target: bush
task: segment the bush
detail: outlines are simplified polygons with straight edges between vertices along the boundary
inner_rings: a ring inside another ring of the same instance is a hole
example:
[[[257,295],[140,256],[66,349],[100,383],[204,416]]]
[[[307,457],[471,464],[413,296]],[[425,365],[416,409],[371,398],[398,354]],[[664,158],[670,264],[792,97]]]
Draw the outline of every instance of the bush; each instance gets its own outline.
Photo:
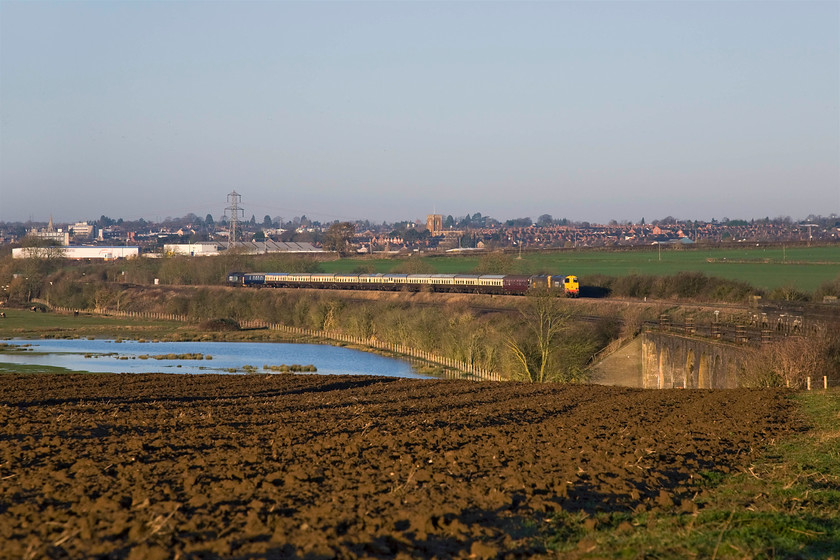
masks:
[[[679,298],[686,299],[696,298],[709,288],[711,283],[716,281],[699,272],[681,272],[676,275],[671,277],[673,284],[672,292]]]
[[[740,384],[745,387],[780,387],[803,388],[806,384],[806,378],[819,379],[826,375],[834,382],[840,377],[840,334],[823,330],[809,337],[790,337],[778,342],[754,350],[741,372]]]
[[[220,318],[216,319],[210,319],[199,324],[199,328],[202,330],[211,331],[218,331],[222,332],[229,331],[236,331],[241,330],[240,324],[235,320],[227,318]]]
[[[802,302],[810,300],[810,296],[807,294],[799,290],[794,285],[789,285],[774,289],[769,295],[769,298],[774,300],[791,301]]]
[[[657,277],[649,276],[644,276],[636,274],[632,274],[625,276],[616,278],[612,283],[611,289],[612,295],[622,297],[639,298],[639,299],[654,295],[654,283]]]
[[[825,296],[829,296],[840,297],[840,274],[834,280],[822,284],[815,292],[815,301],[822,301]]]
[[[675,275],[664,276],[641,275],[633,273],[618,277],[599,275],[591,275],[581,279],[581,294],[588,297],[603,297],[608,296],[641,299],[649,297],[660,299],[683,299],[728,302],[742,302],[747,300],[750,295],[760,293],[747,283],[707,276],[697,272],[682,272]]]

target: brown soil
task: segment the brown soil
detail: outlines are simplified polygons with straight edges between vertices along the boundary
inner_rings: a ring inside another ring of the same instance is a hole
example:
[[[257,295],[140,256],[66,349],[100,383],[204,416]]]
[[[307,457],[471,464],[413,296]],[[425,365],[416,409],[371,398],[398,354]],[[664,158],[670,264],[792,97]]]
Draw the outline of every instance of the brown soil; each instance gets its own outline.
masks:
[[[796,416],[783,391],[647,391],[617,387],[542,385],[307,375],[200,376],[87,374],[83,375],[2,375],[0,386],[0,557],[217,558],[459,558],[527,557],[544,552],[536,533],[553,511],[693,511],[699,473],[728,472],[741,467],[772,438],[788,430]]]

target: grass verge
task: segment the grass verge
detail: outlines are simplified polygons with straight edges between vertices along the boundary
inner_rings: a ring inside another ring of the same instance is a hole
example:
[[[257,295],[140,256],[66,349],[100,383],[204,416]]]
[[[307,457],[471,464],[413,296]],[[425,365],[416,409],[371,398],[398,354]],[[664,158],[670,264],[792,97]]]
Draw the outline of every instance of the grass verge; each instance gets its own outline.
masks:
[[[80,372],[66,368],[56,366],[52,366],[32,364],[21,364],[0,362],[0,374],[11,373],[19,374],[24,373],[39,373],[58,374],[81,373],[87,373],[85,372]]]
[[[167,341],[287,341],[295,338],[279,331],[270,331],[266,329],[245,329],[233,331],[209,331],[196,324],[173,321],[91,315],[85,314],[78,316],[56,313],[33,313],[27,310],[12,309],[6,311],[7,317],[0,320],[0,339],[79,338],[95,338]]]
[[[35,313],[28,310],[14,309],[6,309],[6,317],[0,319],[0,338],[76,338],[89,336],[103,338],[148,338],[161,337],[178,329],[182,324],[177,322],[134,318],[100,316],[83,314],[79,316],[49,312],[50,313]]]
[[[800,393],[793,397],[799,402],[810,426],[807,431],[771,444],[764,455],[742,472],[730,476],[703,472],[697,498],[698,511],[694,513],[658,512],[608,512],[591,515],[583,513],[561,513],[548,520],[540,537],[545,548],[570,558],[834,558],[840,558],[840,390],[826,392]]]

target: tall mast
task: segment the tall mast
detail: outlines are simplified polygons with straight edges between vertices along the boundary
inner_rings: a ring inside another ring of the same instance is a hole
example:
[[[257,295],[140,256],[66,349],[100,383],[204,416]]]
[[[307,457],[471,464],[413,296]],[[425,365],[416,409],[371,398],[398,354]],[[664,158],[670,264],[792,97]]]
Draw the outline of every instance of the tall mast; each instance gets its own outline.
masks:
[[[244,209],[239,206],[241,201],[241,196],[235,190],[227,195],[227,201],[228,205],[225,210],[225,216],[227,216],[230,211],[230,227],[228,249],[235,247],[236,241],[237,224],[238,224],[240,216],[244,217]]]

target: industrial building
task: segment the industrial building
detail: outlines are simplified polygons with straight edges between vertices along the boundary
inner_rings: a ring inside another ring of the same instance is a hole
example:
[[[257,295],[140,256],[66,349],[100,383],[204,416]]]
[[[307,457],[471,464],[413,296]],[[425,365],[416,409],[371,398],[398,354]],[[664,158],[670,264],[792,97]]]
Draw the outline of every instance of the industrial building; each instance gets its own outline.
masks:
[[[232,249],[249,254],[278,253],[323,253],[322,249],[316,247],[308,242],[284,242],[268,240],[266,241],[238,242],[233,245]]]
[[[209,256],[218,255],[220,251],[224,249],[224,245],[214,242],[196,242],[198,243],[175,244],[164,244],[163,249],[164,255],[169,256],[179,255],[192,256]]]
[[[323,253],[322,249],[318,248],[307,242],[283,242],[268,240],[266,241],[235,242],[230,249],[240,253],[249,254],[282,253]],[[177,244],[164,244],[164,255],[209,256],[217,255],[229,249],[225,243],[204,242]]]

